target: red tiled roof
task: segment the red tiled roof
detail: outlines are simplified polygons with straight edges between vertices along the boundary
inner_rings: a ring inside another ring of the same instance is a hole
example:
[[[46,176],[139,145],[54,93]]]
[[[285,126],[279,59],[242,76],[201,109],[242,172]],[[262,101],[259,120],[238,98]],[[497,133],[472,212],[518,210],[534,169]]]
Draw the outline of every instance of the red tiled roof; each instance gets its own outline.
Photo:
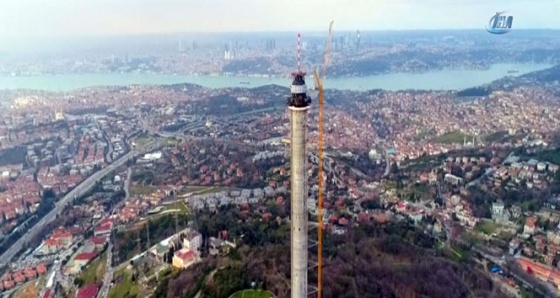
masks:
[[[107,239],[106,237],[92,237],[88,239],[88,241],[96,245],[102,245],[106,243]]]
[[[50,238],[46,240],[44,241],[46,242],[44,242],[46,246],[58,246],[59,244],[58,240]]]
[[[18,275],[14,275],[14,280],[18,283],[24,282],[26,279],[26,277],[20,273],[16,274]]]
[[[33,278],[37,276],[37,272],[35,270],[31,269],[25,271],[25,276],[28,278]]]
[[[553,281],[556,283],[560,283],[560,272],[556,269],[546,265],[535,262],[525,257],[518,258],[518,262],[523,269],[529,271],[533,273],[542,280],[549,281]]]
[[[176,256],[184,261],[182,262],[186,262],[193,258],[194,258],[195,254],[193,251],[183,249],[176,252],[175,251],[175,256]]]
[[[78,254],[75,258],[75,260],[88,260],[88,261],[96,257],[97,256],[97,252],[86,252]]]
[[[536,219],[533,217],[528,217],[526,220],[526,225],[531,228],[534,228],[536,223]]]
[[[47,269],[46,265],[42,264],[39,264],[36,268],[36,269],[39,274],[43,274],[46,273]]]
[[[98,225],[95,229],[95,231],[109,231],[112,227],[112,223],[105,223]]]
[[[43,298],[50,298],[51,290],[49,289],[47,289],[42,297]]]
[[[98,292],[98,288],[96,284],[89,284],[91,285],[87,285],[79,289],[77,294],[76,297],[77,298],[93,298],[97,297]]]
[[[113,221],[111,218],[107,218],[100,222],[100,223],[95,229],[95,231],[99,232],[102,231],[107,231],[111,230],[111,229],[113,225]]]
[[[58,229],[54,231],[51,237],[52,239],[63,238],[67,238],[72,237],[72,234],[70,232],[60,229]]]

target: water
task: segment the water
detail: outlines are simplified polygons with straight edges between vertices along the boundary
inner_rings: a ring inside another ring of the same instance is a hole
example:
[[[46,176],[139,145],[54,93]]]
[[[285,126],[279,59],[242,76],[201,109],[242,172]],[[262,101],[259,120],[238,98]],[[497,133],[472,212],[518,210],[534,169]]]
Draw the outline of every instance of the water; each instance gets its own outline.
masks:
[[[36,89],[52,91],[68,91],[79,88],[108,85],[113,86],[123,86],[135,84],[166,84],[191,83],[213,88],[246,87],[257,87],[272,84],[284,86],[289,86],[291,80],[284,78],[271,78],[210,76],[194,76],[151,74],[128,74],[110,73],[108,74],[78,74],[12,77],[13,76],[0,76],[0,89]],[[551,66],[547,64],[496,64],[486,70],[449,70],[433,71],[419,74],[405,73],[399,73],[362,77],[340,78],[327,78],[324,83],[326,89],[356,90],[358,91],[374,89],[397,90],[409,89],[428,90],[454,90],[468,88],[485,84],[508,75],[518,75],[547,68]],[[508,74],[507,72],[514,69],[520,71],[514,74]],[[308,77],[308,85],[312,85],[313,78]],[[240,84],[240,82],[250,82],[250,84]]]

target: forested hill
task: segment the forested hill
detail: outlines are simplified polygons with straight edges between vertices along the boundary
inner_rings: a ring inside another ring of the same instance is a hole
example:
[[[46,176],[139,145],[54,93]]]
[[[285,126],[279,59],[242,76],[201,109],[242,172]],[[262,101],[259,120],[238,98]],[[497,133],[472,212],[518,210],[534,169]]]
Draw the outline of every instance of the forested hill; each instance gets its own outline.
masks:
[[[506,77],[492,82],[492,83],[459,91],[457,95],[461,97],[480,96],[485,96],[496,90],[510,90],[516,87],[521,86],[547,85],[552,84],[560,84],[560,64],[550,68],[525,74],[517,77]]]
[[[404,222],[385,225],[368,225],[346,231],[346,235],[325,237],[324,248],[323,297],[327,298],[374,297],[505,297],[481,271],[469,257],[468,249],[454,248],[464,253],[458,258],[455,254],[442,250],[432,248],[436,245],[435,240],[422,232],[416,230],[412,224]],[[183,271],[178,271],[163,279],[155,292],[154,297],[195,297],[198,293],[205,297],[226,297],[239,290],[248,288],[255,282],[278,297],[289,297],[290,266],[289,243],[289,225],[280,225],[276,222],[260,222],[250,223],[246,220],[228,231],[229,235],[238,234],[246,235],[239,247],[228,254],[217,259],[208,257],[202,262]],[[225,223],[224,214],[219,217],[206,217],[203,234],[213,235],[217,233],[215,229]],[[309,275],[310,284],[315,283],[317,277],[314,272]]]
[[[560,81],[560,64],[544,70],[528,73],[515,78],[511,81],[521,84],[533,82],[534,83],[551,83]]]

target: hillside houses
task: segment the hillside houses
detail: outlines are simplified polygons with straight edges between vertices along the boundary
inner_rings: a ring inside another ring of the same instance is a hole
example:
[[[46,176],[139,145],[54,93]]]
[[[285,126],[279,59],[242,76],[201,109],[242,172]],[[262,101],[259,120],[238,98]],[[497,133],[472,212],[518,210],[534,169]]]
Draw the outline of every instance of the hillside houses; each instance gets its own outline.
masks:
[[[230,191],[231,192],[223,191],[214,193],[195,195],[186,198],[184,202],[196,210],[200,210],[206,208],[215,209],[221,206],[224,206],[232,204],[238,205],[247,204],[256,204],[264,201],[264,199],[287,193],[287,189],[283,187],[279,187],[275,189],[269,186],[264,188],[246,189]]]

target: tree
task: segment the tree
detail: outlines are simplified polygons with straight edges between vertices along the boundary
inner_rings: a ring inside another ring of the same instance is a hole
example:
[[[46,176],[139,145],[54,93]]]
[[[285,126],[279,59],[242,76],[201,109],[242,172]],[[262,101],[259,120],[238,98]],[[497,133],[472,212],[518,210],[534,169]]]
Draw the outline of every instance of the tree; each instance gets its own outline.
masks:
[[[166,255],[166,262],[168,263],[172,263],[173,258],[175,249],[173,248],[175,247],[171,246],[168,251]]]
[[[399,170],[399,168],[397,164],[395,163],[397,162],[392,162],[394,163],[391,163],[390,169],[390,173],[393,174],[398,174]]]

